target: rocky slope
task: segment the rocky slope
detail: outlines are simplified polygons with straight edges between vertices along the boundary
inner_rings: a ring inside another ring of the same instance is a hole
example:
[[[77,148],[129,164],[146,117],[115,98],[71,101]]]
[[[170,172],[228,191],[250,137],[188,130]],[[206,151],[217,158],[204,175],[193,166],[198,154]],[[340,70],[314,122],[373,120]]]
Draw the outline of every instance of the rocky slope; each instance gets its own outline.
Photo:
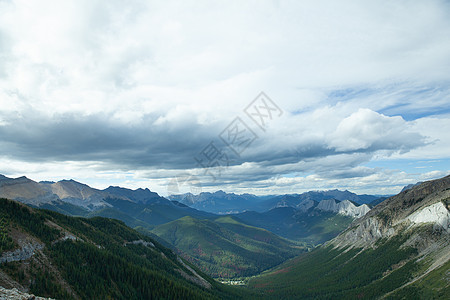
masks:
[[[382,238],[388,238],[406,230],[412,230],[418,226],[424,224],[429,224],[438,233],[444,237],[448,235],[449,231],[449,217],[448,204],[450,197],[450,175],[441,179],[426,182],[403,191],[397,195],[390,198],[378,205],[368,212],[364,217],[359,219],[352,224],[351,228],[330,242],[341,247],[349,246],[353,247],[358,246],[367,247],[372,245]]]
[[[450,175],[443,178],[422,183],[411,187],[377,205],[364,216],[354,221],[346,230],[330,241],[308,253],[286,262],[273,270],[251,280],[248,286],[262,293],[263,298],[348,299],[450,299],[450,233],[449,229]]]
[[[343,215],[359,218],[363,216],[369,212],[370,208],[365,204],[358,206],[354,205],[350,200],[346,200],[339,202],[333,199],[323,200],[314,208],[323,211],[329,211],[337,213]]]
[[[0,178],[0,197],[15,200],[38,207],[51,204],[63,202],[88,210],[95,210],[111,206],[106,200],[109,198],[124,200],[135,203],[141,203],[145,204],[159,202],[169,202],[168,200],[147,189],[142,189],[132,190],[124,188],[114,187],[110,187],[104,190],[95,189],[85,184],[72,180],[62,180],[58,182],[54,182],[44,181],[39,183],[25,177],[11,178],[1,175]]]
[[[10,289],[6,289],[0,286],[0,300],[28,300],[32,299],[35,300],[52,300],[52,298],[47,298],[35,296],[35,295],[20,291],[16,288]]]
[[[449,209],[450,197],[450,175],[441,179],[425,182],[415,185],[388,199],[370,211],[363,217],[354,222],[350,228],[326,244],[337,248],[349,250],[353,248],[376,249],[380,243],[401,238],[402,243],[399,249],[411,248],[417,250],[416,254],[404,260],[401,264],[412,263],[419,264],[423,261],[422,271],[417,273],[405,284],[389,294],[394,294],[409,286],[413,288],[431,273],[436,273],[438,269],[447,268],[445,272],[447,279],[446,288],[449,288],[448,276],[450,269],[445,266],[450,264],[450,213]]]
[[[277,208],[286,207],[292,207],[303,213],[311,212],[314,210],[337,213],[338,214],[355,218],[359,218],[365,215],[370,210],[369,206],[365,204],[359,205],[359,206],[348,200],[339,201],[335,199],[327,199],[319,201],[308,199],[302,201],[298,204],[295,205],[289,204],[285,199],[277,203]]]
[[[35,204],[48,203],[53,201],[58,200],[58,197],[52,193],[42,185],[24,176],[15,179],[2,176],[0,179],[0,197],[17,200],[29,204]]]
[[[89,209],[93,209],[101,207],[109,206],[104,200],[107,194],[102,191],[92,188],[85,184],[80,183],[73,180],[63,180],[58,182],[50,184],[42,183],[40,184],[51,193],[57,196],[60,200],[82,207]]]

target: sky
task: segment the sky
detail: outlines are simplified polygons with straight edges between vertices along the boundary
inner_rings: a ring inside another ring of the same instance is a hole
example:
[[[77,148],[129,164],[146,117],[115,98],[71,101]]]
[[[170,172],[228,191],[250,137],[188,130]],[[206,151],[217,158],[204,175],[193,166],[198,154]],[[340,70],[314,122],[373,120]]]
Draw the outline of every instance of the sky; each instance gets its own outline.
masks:
[[[298,193],[311,190],[346,189],[357,193],[380,194],[395,194],[408,184],[442,177],[450,174],[450,3],[446,1],[173,1],[18,1],[0,0],[0,173],[9,177],[25,176],[36,181],[74,179],[99,189],[114,185],[132,188],[148,188],[165,196],[174,193],[224,190],[233,193],[275,194]]]

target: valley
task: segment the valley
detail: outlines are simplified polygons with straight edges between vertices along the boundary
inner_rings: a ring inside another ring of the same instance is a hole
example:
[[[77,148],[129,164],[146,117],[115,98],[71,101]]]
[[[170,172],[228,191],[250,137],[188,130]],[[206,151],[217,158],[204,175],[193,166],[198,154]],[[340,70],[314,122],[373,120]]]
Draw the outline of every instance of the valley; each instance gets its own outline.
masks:
[[[76,181],[64,181],[57,183],[39,183],[23,177],[15,179],[2,176],[0,180],[0,197],[11,198],[19,202],[3,199],[1,204],[0,241],[1,286],[48,297],[82,299],[98,295],[119,298],[155,296],[152,284],[159,286],[170,295],[190,295],[194,298],[329,298],[359,298],[427,296],[439,298],[449,292],[448,276],[450,254],[450,215],[448,211],[450,195],[450,176],[413,186],[388,199],[368,195],[360,196],[346,191],[310,192],[302,194],[264,197],[218,193],[223,198],[239,202],[243,198],[260,199],[258,210],[227,214],[219,214],[190,207],[183,197],[171,201],[147,189],[133,190],[115,187],[99,191]],[[114,289],[104,289],[105,280],[115,282]],[[107,262],[113,267],[105,271],[99,267]],[[149,283],[143,284],[143,278],[149,278]],[[94,287],[87,282],[98,282]],[[207,204],[214,207],[214,201]]]
[[[212,1],[204,0],[168,1],[52,1],[0,0],[0,300],[266,300],[450,300],[450,0],[367,1],[303,0]]]
[[[334,237],[347,227],[354,219],[371,209],[365,204],[357,204],[348,200],[340,201],[330,197],[342,199],[346,197],[361,202],[372,201],[378,197],[365,195],[359,196],[347,191],[310,192],[298,195],[264,196],[229,194],[221,191],[214,193],[203,193],[197,196],[191,195],[172,196],[167,199],[147,189],[132,190],[113,186],[103,190],[95,189],[73,180],[64,180],[57,182],[35,182],[25,177],[13,178],[3,177],[0,181],[0,197],[11,198],[36,208],[47,209],[71,216],[91,217],[102,217],[120,220],[132,228],[157,240],[166,246],[173,249],[204,272],[215,278],[228,279],[252,276],[273,267]],[[231,209],[234,204],[238,211],[250,203],[257,210],[228,215],[213,213],[216,209],[205,211],[196,209],[194,203],[197,198],[211,207]]]
[[[235,218],[228,216],[210,220],[202,220],[186,217],[156,227],[151,231],[181,251],[184,257],[199,267],[206,273],[213,277],[220,279],[253,276],[307,250],[304,246],[278,236],[266,230],[244,224]]]

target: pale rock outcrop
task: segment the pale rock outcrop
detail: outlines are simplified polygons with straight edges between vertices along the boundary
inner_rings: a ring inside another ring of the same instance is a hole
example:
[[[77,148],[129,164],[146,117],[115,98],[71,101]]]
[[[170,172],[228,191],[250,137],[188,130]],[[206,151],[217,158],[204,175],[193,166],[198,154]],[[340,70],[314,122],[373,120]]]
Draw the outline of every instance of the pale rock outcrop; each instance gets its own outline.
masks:
[[[52,300],[52,298],[46,298],[40,297],[20,291],[19,290],[15,288],[11,289],[7,289],[0,286],[0,300],[26,300],[30,299],[41,300]]]
[[[441,226],[448,232],[450,232],[450,213],[441,201],[436,203],[431,205],[423,208],[421,210],[417,211],[408,217],[408,221],[409,220],[414,223],[433,223]]]
[[[368,218],[360,222],[359,225],[346,231],[342,233],[337,237],[328,243],[334,244],[335,246],[342,247],[348,246],[353,247],[363,247],[374,242],[381,238],[391,236],[395,234],[395,230],[392,228],[386,226],[382,221],[377,218]]]
[[[363,217],[354,221],[348,229],[332,240],[326,243],[341,247],[373,247],[376,242],[382,238],[389,238],[400,233],[408,232],[409,238],[404,245],[413,245],[422,252],[433,247],[443,248],[439,241],[448,241],[449,237],[450,214],[444,202],[450,200],[450,176],[440,179],[422,183],[400,193],[386,200],[371,210]],[[423,224],[428,224],[432,225],[433,234],[429,234],[429,227],[423,227],[423,230],[415,230]],[[328,207],[333,207],[332,202]]]
[[[151,242],[148,242],[141,239],[142,240],[137,240],[130,242],[124,244],[124,246],[125,246],[129,244],[138,245],[142,245],[148,247],[153,247],[154,249],[155,245]]]
[[[359,218],[363,216],[369,212],[370,208],[365,204],[358,206],[354,205],[350,200],[346,200],[339,202],[333,199],[324,200],[320,201],[316,208],[316,209],[324,211],[329,211],[337,213],[343,215]]]
[[[37,250],[41,250],[44,248],[44,244],[39,243],[35,241],[28,241],[24,242],[20,242],[20,244],[22,244],[21,248],[17,249],[16,250],[3,253],[1,257],[0,258],[0,263],[19,261],[27,260],[33,256]]]

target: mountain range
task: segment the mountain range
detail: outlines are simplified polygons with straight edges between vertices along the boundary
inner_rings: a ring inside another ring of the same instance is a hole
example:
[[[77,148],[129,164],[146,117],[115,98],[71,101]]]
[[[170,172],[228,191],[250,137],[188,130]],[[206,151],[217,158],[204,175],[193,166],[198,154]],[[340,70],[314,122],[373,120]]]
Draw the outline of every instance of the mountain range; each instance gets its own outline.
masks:
[[[201,193],[197,195],[187,194],[170,196],[171,201],[146,188],[133,190],[125,188],[111,186],[103,190],[92,188],[85,184],[72,180],[64,180],[57,182],[42,181],[36,182],[25,177],[11,178],[1,175],[0,180],[0,197],[17,200],[35,207],[51,209],[69,215],[114,217],[122,220],[131,226],[147,225],[147,227],[172,221],[184,216],[190,216],[204,218],[212,218],[216,213],[223,214],[225,209],[229,209],[228,214],[244,211],[254,211],[263,212],[282,207],[291,207],[301,212],[306,212],[312,208],[322,211],[332,212],[352,217],[361,217],[370,210],[368,205],[358,203],[377,201],[378,197],[367,195],[359,195],[346,191],[340,191],[336,190],[319,192],[309,192],[298,195],[258,196],[248,194],[238,195],[221,191],[213,193]],[[249,209],[241,209],[245,206]],[[212,207],[216,209],[207,209]]]
[[[145,228],[175,220],[188,215],[202,218],[215,216],[212,214],[196,210],[162,197],[148,189],[138,189],[134,190],[117,187],[109,187],[104,190],[99,190],[73,180],[64,180],[57,182],[36,182],[25,177],[13,178],[2,176],[0,180],[0,197],[16,200],[34,207],[50,209],[67,215],[88,217],[101,216],[118,219],[133,227],[141,226]]]
[[[357,206],[364,204],[369,204],[384,196],[364,195],[358,195],[349,191],[329,190],[327,191],[311,191],[300,194],[258,196],[250,194],[242,194],[226,193],[222,191],[218,191],[213,193],[205,192],[195,195],[190,193],[174,195],[170,195],[168,198],[179,202],[194,208],[205,211],[218,214],[226,214],[239,213],[247,211],[253,211],[262,212],[279,207],[290,207],[297,208],[304,205],[305,200],[311,203],[311,201],[319,202],[323,200],[328,200],[333,199],[339,201],[349,200]]]
[[[221,191],[214,193],[203,193],[199,196],[213,199],[201,201],[205,203],[212,203],[220,198],[223,204],[246,201],[254,207],[268,207],[267,211],[256,212],[252,211],[232,215],[228,218],[221,218],[216,214],[196,209],[178,201],[166,199],[147,189],[134,190],[118,187],[109,187],[103,190],[92,188],[85,184],[70,180],[36,182],[25,177],[13,178],[0,176],[0,197],[17,200],[36,208],[44,208],[72,216],[93,217],[104,217],[120,220],[132,228],[156,239],[166,246],[175,250],[186,259],[194,263],[211,276],[223,278],[229,278],[254,275],[300,253],[334,237],[351,223],[354,219],[366,213],[370,208],[364,204],[358,206],[348,200],[341,201],[330,199],[319,201],[325,197],[335,196],[342,199],[347,195],[354,200],[357,195],[347,192],[333,191],[321,193],[315,192],[300,195],[264,196],[227,194]],[[210,247],[211,240],[215,241],[215,247]],[[253,234],[242,235],[249,232]]]
[[[1,175],[0,180],[0,196],[11,199],[15,199],[27,204],[38,206],[55,203],[61,201],[75,205],[90,211],[105,207],[112,206],[105,201],[106,198],[115,198],[132,202],[145,204],[154,203],[168,203],[168,200],[147,189],[141,189],[133,190],[111,186],[104,190],[100,190],[92,188],[85,184],[72,180],[63,180],[56,182],[46,181],[36,182],[24,176],[17,178],[11,178]]]
[[[0,199],[0,284],[4,293],[15,294],[8,288],[16,288],[23,292],[64,299],[97,298],[133,299],[144,298],[254,299],[258,298],[345,299],[361,298],[416,299],[447,299],[450,294],[449,272],[450,268],[450,176],[414,185],[389,198],[376,198],[368,204],[357,204],[354,200],[339,198],[340,191],[335,192],[332,198],[322,199],[327,192],[314,192],[297,195],[272,196],[258,201],[275,205],[264,211],[247,211],[224,216],[197,210],[177,201],[170,201],[146,189],[132,190],[116,187],[98,190],[72,180],[53,182],[35,182],[25,177],[13,179],[0,175],[0,196],[17,200]],[[220,284],[206,274],[219,278],[238,279],[247,286],[238,288]],[[73,217],[69,215],[86,216],[90,218]]]

